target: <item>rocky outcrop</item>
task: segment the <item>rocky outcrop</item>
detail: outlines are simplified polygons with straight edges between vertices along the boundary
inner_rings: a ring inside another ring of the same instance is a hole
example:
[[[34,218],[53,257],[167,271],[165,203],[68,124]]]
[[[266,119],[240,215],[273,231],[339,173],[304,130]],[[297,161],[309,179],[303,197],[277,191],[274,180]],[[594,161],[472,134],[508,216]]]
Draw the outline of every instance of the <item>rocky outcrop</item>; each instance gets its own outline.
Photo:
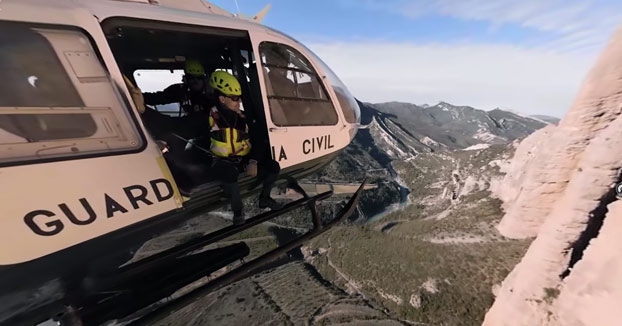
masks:
[[[583,259],[574,268],[553,308],[559,320],[558,324],[571,326],[578,325],[622,325],[622,282],[619,281],[622,274],[622,261],[619,250],[622,246],[622,237],[619,236],[622,229],[622,202],[618,201],[608,206],[608,213],[598,237],[592,240],[589,247],[585,250]]]
[[[589,75],[573,106],[557,127],[548,127],[529,137],[518,148],[513,162],[503,183],[498,195],[505,200],[507,212],[499,226],[499,230],[508,237],[517,238],[537,236],[524,257],[504,281],[494,304],[486,315],[484,326],[555,325],[622,325],[622,283],[618,280],[622,272],[622,258],[619,254],[622,247],[622,239],[619,235],[622,219],[622,205],[616,198],[613,187],[619,181],[622,162],[622,29],[612,40]]]
[[[508,212],[499,226],[501,233],[512,238],[523,238],[535,236],[545,219],[562,196],[571,178],[576,175],[578,166],[583,158],[587,155],[586,148],[596,136],[609,126],[620,115],[622,90],[622,64],[619,59],[622,54],[622,37],[619,33],[613,40],[588,77],[573,106],[557,127],[549,126],[531,135],[521,143],[515,155],[513,166],[509,170],[501,190],[500,198],[504,200]]]
[[[532,186],[536,183],[528,183],[527,180],[533,177],[533,173],[527,173],[534,170],[535,163],[534,158],[541,157],[542,152],[543,145],[555,128],[554,126],[548,126],[544,128],[536,131],[521,142],[516,149],[513,157],[509,164],[501,164],[501,172],[506,173],[503,179],[500,183],[491,185],[491,190],[497,197],[503,201],[504,209],[507,212],[512,212],[514,207],[518,207],[516,203],[519,196],[523,191],[527,192],[529,190],[524,188],[527,184]],[[507,218],[505,223],[509,223],[512,218]],[[512,145],[517,146],[517,141]]]

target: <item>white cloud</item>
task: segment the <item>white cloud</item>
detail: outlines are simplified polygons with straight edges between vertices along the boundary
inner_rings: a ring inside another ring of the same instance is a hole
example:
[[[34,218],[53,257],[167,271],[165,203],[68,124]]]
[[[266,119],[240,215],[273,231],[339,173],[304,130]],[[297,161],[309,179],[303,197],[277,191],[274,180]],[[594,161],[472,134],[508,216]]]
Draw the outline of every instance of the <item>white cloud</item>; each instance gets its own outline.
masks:
[[[366,40],[341,43],[316,41],[311,46],[337,73],[359,99],[372,102],[401,101],[423,104],[444,101],[487,109],[505,107],[532,114],[548,114],[562,117],[570,106],[597,53],[604,47],[615,28],[622,22],[622,1],[613,0],[377,0],[338,0],[341,4],[409,17],[415,19],[432,14],[468,21],[488,22],[492,33],[507,23],[542,32],[521,38],[522,47],[502,44],[434,44],[386,43]]]
[[[580,85],[595,58],[595,54],[562,53],[543,49],[529,49],[506,45],[479,45],[457,44],[442,45],[438,44],[424,45],[400,43],[351,42],[347,43],[322,43],[308,44],[340,77],[359,100],[371,102],[400,101],[421,104],[426,103],[433,104],[442,101],[488,110],[498,107],[505,107],[530,114],[546,114],[562,117],[572,103]]]
[[[554,44],[556,49],[562,49],[566,51],[587,50],[594,50],[603,45],[618,24],[622,23],[622,2],[611,0],[475,0],[395,0],[391,1],[368,0],[357,3],[370,10],[381,10],[395,14],[407,16],[415,19],[427,14],[433,14],[465,20],[489,22],[494,29],[505,24],[514,24],[524,27],[552,33],[558,37]],[[340,0],[342,4],[354,5],[352,0]]]

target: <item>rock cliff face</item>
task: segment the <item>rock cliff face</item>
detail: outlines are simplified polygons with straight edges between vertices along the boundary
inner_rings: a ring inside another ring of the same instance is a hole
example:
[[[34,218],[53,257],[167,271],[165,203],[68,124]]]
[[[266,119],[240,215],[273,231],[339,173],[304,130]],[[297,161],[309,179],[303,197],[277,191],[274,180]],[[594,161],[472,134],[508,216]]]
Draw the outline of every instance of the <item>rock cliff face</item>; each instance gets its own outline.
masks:
[[[622,258],[620,254],[622,247],[622,203],[616,199],[614,185],[619,182],[622,163],[622,30],[619,30],[587,78],[573,106],[557,126],[549,126],[534,133],[520,144],[502,182],[495,187],[496,194],[503,200],[506,214],[497,228],[504,235],[511,238],[536,237],[522,260],[507,277],[498,291],[496,300],[483,321],[485,326],[560,325],[622,325],[622,280]]]

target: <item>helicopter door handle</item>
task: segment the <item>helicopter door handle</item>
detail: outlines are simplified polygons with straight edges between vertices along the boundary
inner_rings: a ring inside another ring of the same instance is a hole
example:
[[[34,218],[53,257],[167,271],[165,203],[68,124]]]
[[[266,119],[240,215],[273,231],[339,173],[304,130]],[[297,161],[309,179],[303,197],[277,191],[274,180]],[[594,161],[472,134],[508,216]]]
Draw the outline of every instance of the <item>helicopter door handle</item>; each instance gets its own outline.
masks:
[[[287,132],[287,128],[275,128],[273,127],[268,129],[270,130],[268,131],[273,132]]]

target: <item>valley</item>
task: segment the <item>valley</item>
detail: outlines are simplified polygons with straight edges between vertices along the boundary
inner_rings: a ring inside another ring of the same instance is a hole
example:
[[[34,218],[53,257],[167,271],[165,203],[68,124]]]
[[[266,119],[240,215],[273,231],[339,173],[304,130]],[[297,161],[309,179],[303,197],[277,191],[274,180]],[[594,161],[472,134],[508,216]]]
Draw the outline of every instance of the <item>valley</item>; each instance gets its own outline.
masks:
[[[359,131],[352,144],[325,169],[301,182],[307,190],[318,192],[333,188],[336,194],[318,207],[323,216],[330,216],[348,199],[354,184],[367,177],[370,185],[363,194],[357,213],[346,223],[316,238],[260,274],[212,293],[161,324],[166,325],[196,325],[216,323],[220,325],[308,325],[480,325],[494,298],[493,292],[526,251],[531,239],[513,240],[503,237],[495,228],[503,214],[501,203],[490,191],[501,179],[519,140],[547,124],[501,110],[486,112],[467,107],[456,107],[446,103],[425,107],[402,104],[360,104],[364,128]],[[301,210],[248,230],[214,245],[221,246],[244,240],[251,249],[250,260],[306,232],[311,226],[308,212]],[[187,222],[186,232],[165,239],[178,241],[227,225],[231,214],[225,210]],[[296,195],[289,192],[274,195],[282,200],[293,200]],[[247,207],[255,207],[254,199],[247,199]],[[164,242],[156,239],[153,244],[159,248]],[[420,125],[434,123],[436,130]],[[220,272],[239,266],[235,264]]]

